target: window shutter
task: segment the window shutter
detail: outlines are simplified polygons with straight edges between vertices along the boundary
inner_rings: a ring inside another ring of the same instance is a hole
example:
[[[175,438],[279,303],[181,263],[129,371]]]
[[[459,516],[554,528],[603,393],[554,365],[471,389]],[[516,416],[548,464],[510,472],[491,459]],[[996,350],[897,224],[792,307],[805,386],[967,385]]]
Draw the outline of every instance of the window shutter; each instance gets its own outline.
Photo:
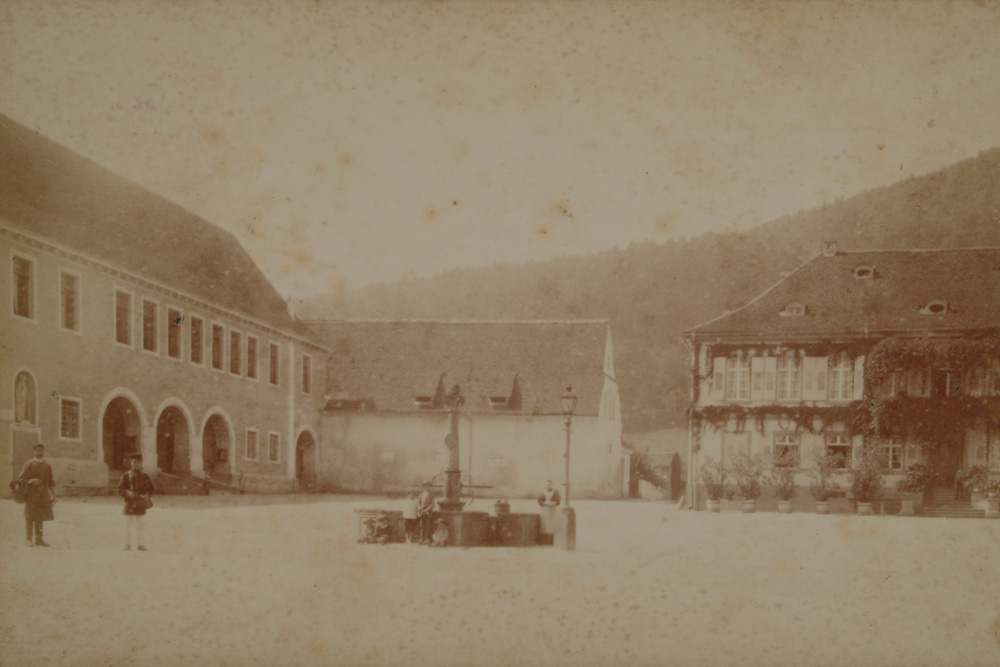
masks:
[[[854,371],[853,394],[854,400],[861,400],[863,397],[864,383],[864,368],[865,356],[857,356],[854,361]]]
[[[713,380],[711,392],[711,399],[714,401],[721,401],[725,400],[726,357],[716,357],[713,361]]]
[[[770,400],[772,401],[776,399],[776,385],[777,359],[774,357],[766,357],[764,360],[764,383],[761,400]]]
[[[802,399],[812,401],[821,401],[826,399],[825,380],[825,373],[827,365],[827,359],[822,357],[806,357],[803,361],[803,374],[804,378]],[[822,372],[824,376],[822,380],[819,377]]]

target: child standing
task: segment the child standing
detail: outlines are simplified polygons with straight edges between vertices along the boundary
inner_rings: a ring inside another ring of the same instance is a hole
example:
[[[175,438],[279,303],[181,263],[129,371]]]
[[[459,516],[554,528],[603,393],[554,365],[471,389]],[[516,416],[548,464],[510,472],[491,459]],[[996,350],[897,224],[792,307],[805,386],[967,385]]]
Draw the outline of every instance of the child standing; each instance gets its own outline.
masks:
[[[417,504],[417,494],[415,490],[411,489],[408,494],[404,504],[402,516],[404,520],[405,539],[407,543],[412,543],[417,526],[418,509]]]

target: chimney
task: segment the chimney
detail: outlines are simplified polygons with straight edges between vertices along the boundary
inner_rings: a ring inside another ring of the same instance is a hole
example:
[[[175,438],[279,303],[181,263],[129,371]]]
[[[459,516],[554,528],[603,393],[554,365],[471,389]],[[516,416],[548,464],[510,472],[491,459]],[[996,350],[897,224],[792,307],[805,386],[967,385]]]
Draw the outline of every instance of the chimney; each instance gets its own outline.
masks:
[[[823,241],[823,255],[826,257],[831,257],[837,254],[837,243],[834,239],[834,241]]]

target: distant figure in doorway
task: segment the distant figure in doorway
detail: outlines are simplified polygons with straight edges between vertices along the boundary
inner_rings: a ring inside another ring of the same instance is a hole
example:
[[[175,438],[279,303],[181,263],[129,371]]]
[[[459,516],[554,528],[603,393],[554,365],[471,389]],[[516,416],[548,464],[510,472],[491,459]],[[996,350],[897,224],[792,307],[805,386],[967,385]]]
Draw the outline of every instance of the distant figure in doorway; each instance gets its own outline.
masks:
[[[418,517],[417,496],[417,492],[411,488],[404,503],[402,516],[404,521],[405,542],[409,543],[413,541],[417,528]]]
[[[45,447],[40,443],[34,446],[34,458],[25,463],[18,479],[24,491],[25,505],[24,515],[26,526],[26,538],[27,546],[50,547],[43,539],[43,522],[53,520],[54,490],[55,486],[51,466],[44,461]]]
[[[555,531],[555,526],[556,518],[555,511],[561,500],[559,492],[554,488],[552,480],[546,480],[546,487],[538,497],[538,504],[542,507],[540,524],[540,532],[544,535],[553,535]]]
[[[133,534],[136,538],[138,551],[146,551],[144,540],[144,517],[148,508],[152,507],[152,500],[155,490],[149,475],[142,471],[142,454],[132,454],[131,459],[131,469],[123,474],[118,487],[119,494],[125,499],[124,514],[126,518],[126,537],[124,550],[131,550]]]
[[[435,502],[434,497],[430,490],[425,486],[417,498],[416,506],[418,525],[419,540],[421,544],[425,544],[430,543],[431,537],[432,516]]]
[[[538,497],[538,504],[542,506],[559,506],[561,499],[559,492],[553,486],[552,480],[547,480],[545,489]]]

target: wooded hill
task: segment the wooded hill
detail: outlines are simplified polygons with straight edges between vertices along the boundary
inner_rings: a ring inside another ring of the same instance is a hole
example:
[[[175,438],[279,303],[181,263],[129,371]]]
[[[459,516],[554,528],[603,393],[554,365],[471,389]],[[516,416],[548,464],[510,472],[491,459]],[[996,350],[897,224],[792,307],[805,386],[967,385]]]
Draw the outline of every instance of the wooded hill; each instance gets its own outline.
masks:
[[[625,248],[520,265],[500,264],[485,268],[454,270],[432,277],[314,297],[299,305],[296,315],[305,319],[551,319],[610,318],[616,354],[615,359],[626,432],[637,432],[684,424],[690,384],[689,356],[679,336],[682,331],[739,307],[820,251],[821,238],[837,240],[839,250],[1000,246],[1000,151],[999,147],[929,175],[913,178],[814,209],[781,218],[744,232],[708,233],[686,240],[634,243]]]

